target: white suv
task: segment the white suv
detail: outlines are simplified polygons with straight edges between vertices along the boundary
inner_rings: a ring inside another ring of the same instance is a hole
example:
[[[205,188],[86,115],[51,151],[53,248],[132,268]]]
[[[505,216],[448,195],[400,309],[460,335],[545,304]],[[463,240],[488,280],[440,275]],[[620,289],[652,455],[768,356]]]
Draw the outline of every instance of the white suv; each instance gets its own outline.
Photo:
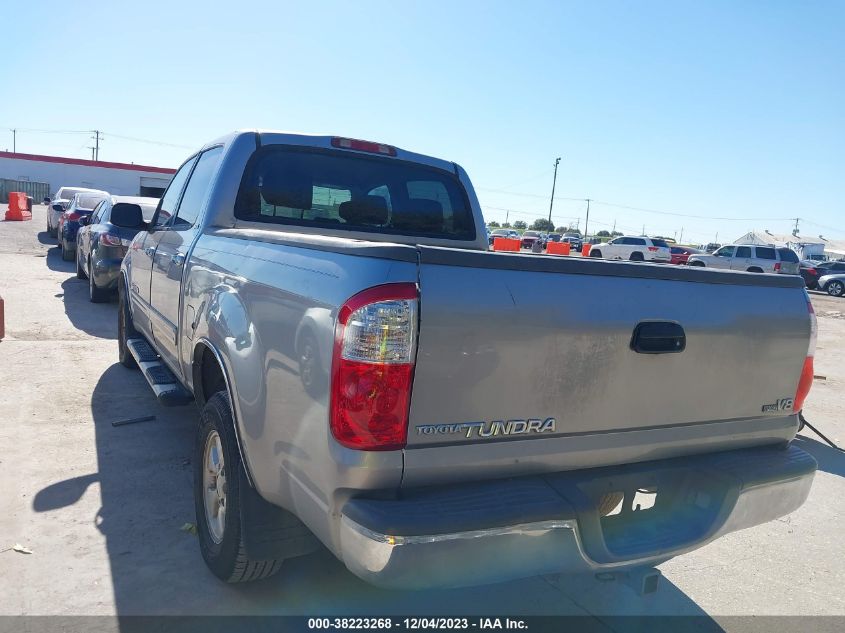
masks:
[[[697,254],[689,256],[688,265],[693,266],[703,266],[759,273],[774,273],[799,274],[799,259],[796,253],[787,247],[748,245],[727,245],[720,248],[711,254]]]
[[[605,243],[591,245],[590,257],[621,260],[640,261],[671,262],[671,249],[664,240],[640,236],[622,236]]]

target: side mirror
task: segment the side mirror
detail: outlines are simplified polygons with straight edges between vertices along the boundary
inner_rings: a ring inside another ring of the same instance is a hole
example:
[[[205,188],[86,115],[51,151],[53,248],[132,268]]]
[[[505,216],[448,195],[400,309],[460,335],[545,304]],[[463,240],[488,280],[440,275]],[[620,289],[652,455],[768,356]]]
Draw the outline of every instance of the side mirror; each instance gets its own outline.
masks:
[[[42,204],[47,205],[49,205],[51,201],[51,199],[48,195],[47,197],[44,197],[42,201]]]
[[[112,208],[110,218],[111,224],[123,228],[141,230],[146,228],[147,226],[143,219],[142,209],[139,205],[130,203],[116,203]]]
[[[78,222],[80,226],[86,226],[90,224],[91,217],[89,216],[81,216]]]
[[[64,208],[61,204],[57,203],[52,205],[52,209],[58,213],[62,213],[66,210]]]

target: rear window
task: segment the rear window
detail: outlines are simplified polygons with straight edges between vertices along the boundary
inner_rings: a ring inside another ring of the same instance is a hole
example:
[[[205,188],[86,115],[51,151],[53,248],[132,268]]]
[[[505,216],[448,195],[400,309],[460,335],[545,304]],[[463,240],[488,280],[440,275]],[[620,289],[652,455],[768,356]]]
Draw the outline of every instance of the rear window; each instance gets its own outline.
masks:
[[[792,250],[788,248],[778,248],[777,251],[780,256],[781,261],[785,262],[796,263],[800,261],[796,253]]]
[[[775,248],[765,247],[756,247],[756,254],[757,258],[771,260],[777,260]]]
[[[654,246],[661,247],[668,247],[668,243],[664,240],[651,238],[651,240]]]
[[[86,195],[82,194],[78,196],[76,203],[76,208],[84,210],[90,210],[97,206],[104,198],[103,196],[91,195]]]
[[[459,240],[475,240],[474,222],[464,189],[452,173],[413,163],[334,151],[315,151],[267,146],[254,154],[245,171],[235,205],[235,216],[243,220],[302,226],[312,226],[368,232],[434,237]]]

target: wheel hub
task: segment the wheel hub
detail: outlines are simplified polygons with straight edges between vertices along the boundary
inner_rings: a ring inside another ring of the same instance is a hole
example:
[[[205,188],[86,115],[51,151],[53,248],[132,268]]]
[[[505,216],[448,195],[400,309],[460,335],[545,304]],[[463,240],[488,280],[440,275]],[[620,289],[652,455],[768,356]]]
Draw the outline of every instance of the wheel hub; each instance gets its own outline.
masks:
[[[215,543],[221,543],[224,537],[227,493],[226,473],[221,440],[217,431],[212,431],[207,438],[204,452],[203,467],[204,502],[206,520],[210,534]]]

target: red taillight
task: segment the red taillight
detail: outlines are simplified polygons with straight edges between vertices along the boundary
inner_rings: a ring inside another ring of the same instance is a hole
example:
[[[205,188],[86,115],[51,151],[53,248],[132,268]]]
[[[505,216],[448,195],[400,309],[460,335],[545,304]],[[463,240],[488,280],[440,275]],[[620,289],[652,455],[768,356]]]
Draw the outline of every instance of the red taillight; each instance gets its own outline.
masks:
[[[416,285],[412,283],[396,283],[370,288],[350,298],[339,310],[336,328],[332,370],[330,404],[330,428],[335,439],[346,447],[361,450],[396,450],[404,447],[407,440],[408,418],[416,348],[418,297]]]
[[[814,371],[813,360],[817,339],[817,320],[812,304],[807,295],[807,303],[810,320],[810,339],[808,345],[807,355],[804,361],[793,404],[793,411],[797,412],[801,410],[805,400],[812,386]]]
[[[335,137],[331,141],[331,145],[337,148],[354,150],[380,154],[390,156],[396,156],[396,148],[388,145],[367,141],[347,138]]]
[[[75,221],[80,219],[83,215],[75,212],[68,212],[70,213],[66,213],[66,219],[71,221]]]
[[[658,247],[652,246],[648,246],[650,247],[647,247],[650,252],[656,252],[658,251]]]
[[[774,265],[774,272],[780,272],[781,268],[781,264],[780,262],[776,262]]]
[[[812,275],[818,275],[818,271],[815,269],[810,268],[805,271]]]
[[[121,239],[119,237],[106,233],[99,235],[99,241],[102,245],[114,247],[118,247],[122,245]]]

